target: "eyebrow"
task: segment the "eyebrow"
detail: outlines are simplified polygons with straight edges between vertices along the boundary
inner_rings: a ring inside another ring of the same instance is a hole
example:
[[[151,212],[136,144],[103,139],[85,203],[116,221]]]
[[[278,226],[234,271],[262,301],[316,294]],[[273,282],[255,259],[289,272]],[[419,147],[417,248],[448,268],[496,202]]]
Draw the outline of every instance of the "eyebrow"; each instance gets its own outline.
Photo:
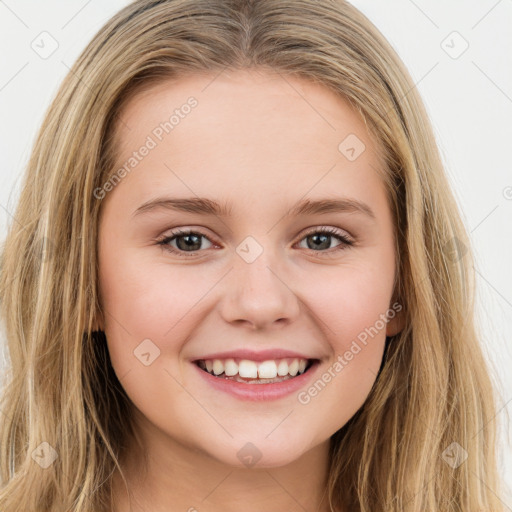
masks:
[[[137,208],[131,216],[136,216],[153,211],[162,209],[204,215],[209,215],[223,217],[232,217],[232,205],[226,202],[220,203],[210,199],[197,197],[185,198],[181,198],[159,197],[148,201]],[[337,198],[339,199],[300,200],[284,217],[295,216],[345,212],[350,213],[361,213],[375,220],[376,216],[372,209],[366,204],[358,200],[350,198]]]

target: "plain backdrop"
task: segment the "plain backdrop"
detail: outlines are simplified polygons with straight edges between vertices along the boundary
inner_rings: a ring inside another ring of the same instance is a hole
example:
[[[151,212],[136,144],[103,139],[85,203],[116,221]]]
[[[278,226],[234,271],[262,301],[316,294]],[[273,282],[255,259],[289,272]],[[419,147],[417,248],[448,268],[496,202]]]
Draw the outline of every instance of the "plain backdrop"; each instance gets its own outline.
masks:
[[[512,488],[511,428],[507,418],[512,409],[512,235],[512,172],[510,154],[512,135],[512,0],[387,0],[352,0],[353,4],[369,17],[395,48],[407,66],[423,98],[432,121],[448,174],[472,241],[476,257],[477,303],[484,346],[500,396],[497,413],[502,425],[500,455],[500,465],[507,485]],[[59,85],[78,55],[107,19],[129,2],[121,0],[80,0],[56,1],[0,0],[0,156],[0,241],[4,239],[8,224],[16,221],[13,216],[18,195],[20,179],[29,156],[36,132]],[[507,510],[512,510],[512,495],[509,490],[503,498]]]

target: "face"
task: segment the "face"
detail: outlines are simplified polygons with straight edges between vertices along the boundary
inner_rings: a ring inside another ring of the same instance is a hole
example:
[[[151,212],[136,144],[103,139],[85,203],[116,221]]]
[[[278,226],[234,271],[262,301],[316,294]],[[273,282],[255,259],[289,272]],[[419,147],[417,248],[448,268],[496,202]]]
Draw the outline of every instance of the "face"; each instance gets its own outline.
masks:
[[[259,466],[270,467],[288,464],[315,447],[322,445],[355,414],[367,398],[380,366],[386,336],[397,333],[399,315],[391,314],[395,265],[393,221],[379,169],[383,169],[379,153],[361,118],[347,102],[323,87],[304,80],[253,71],[224,72],[219,76],[192,76],[159,85],[132,98],[121,113],[117,134],[119,160],[116,169],[118,178],[94,193],[102,202],[99,237],[100,292],[103,312],[101,320],[114,370],[133,404],[136,429],[232,466],[247,464],[245,454],[259,458]],[[278,369],[289,375],[281,382],[255,381],[254,374],[271,379]],[[200,368],[208,363],[217,377]],[[330,201],[321,208],[313,208],[317,201]],[[386,324],[385,315],[395,318]]]

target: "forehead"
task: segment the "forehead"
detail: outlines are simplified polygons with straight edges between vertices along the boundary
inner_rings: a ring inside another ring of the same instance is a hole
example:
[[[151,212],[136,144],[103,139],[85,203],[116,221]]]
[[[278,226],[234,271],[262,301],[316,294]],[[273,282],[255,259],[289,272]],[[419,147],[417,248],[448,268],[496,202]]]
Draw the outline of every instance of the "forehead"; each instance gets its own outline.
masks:
[[[237,199],[250,200],[258,193],[273,197],[289,190],[305,194],[312,190],[334,192],[342,187],[370,192],[382,187],[379,173],[383,168],[378,145],[370,135],[362,118],[345,99],[324,86],[305,79],[277,73],[238,69],[217,74],[198,74],[165,81],[144,90],[127,101],[119,115],[123,122],[118,124],[116,132],[117,156],[116,168],[127,164],[134,154],[145,145],[152,148],[130,168],[129,175],[118,188],[130,188],[140,199],[160,188],[180,189],[185,194],[226,196],[227,191],[236,192]]]

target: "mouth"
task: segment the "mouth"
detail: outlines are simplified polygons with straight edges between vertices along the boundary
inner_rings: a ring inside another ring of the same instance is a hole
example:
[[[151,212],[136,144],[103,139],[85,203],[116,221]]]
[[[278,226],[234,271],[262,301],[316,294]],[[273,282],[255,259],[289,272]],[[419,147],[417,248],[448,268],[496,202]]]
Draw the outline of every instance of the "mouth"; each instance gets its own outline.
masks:
[[[271,359],[263,361],[253,361],[248,359],[231,358],[227,359],[200,359],[193,362],[202,370],[219,379],[232,381],[240,383],[262,385],[282,382],[296,378],[308,372],[312,366],[320,361],[316,359],[288,358],[276,359]]]

